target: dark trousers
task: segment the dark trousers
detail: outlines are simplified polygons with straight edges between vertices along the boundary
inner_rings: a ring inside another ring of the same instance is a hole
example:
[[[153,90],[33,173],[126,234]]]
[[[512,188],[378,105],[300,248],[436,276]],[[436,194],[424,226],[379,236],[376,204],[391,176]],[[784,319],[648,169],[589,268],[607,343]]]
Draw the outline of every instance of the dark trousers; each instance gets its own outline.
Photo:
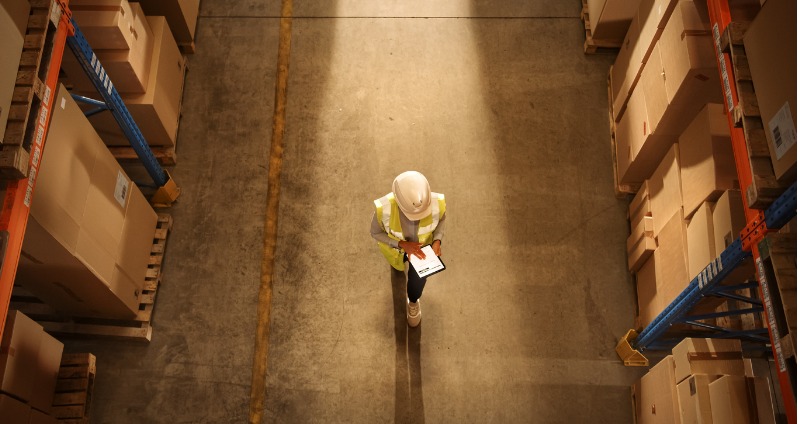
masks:
[[[407,285],[407,293],[409,301],[413,303],[418,301],[421,296],[425,286],[427,278],[420,278],[410,261],[408,262]]]

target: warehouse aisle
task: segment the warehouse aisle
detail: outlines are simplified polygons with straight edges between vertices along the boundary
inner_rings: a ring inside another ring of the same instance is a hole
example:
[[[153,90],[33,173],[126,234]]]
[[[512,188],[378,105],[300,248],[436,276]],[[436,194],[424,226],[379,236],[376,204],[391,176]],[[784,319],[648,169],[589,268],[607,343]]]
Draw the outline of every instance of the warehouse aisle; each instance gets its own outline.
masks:
[[[341,0],[295,4],[277,252],[272,302],[265,422],[538,422],[631,422],[629,386],[643,371],[622,367],[613,350],[617,338],[633,324],[635,298],[625,265],[626,203],[613,197],[605,81],[612,56],[583,56],[579,2],[462,1],[385,3]],[[171,422],[245,423],[248,409],[266,193],[266,167],[272,114],[279,2],[204,0],[186,87],[175,177],[184,190],[179,204],[172,209],[176,227],[169,240],[163,287],[159,292],[153,342],[148,347],[107,342],[68,342],[69,351],[94,351],[99,359],[93,418],[100,423]],[[434,190],[447,194],[449,221],[442,252],[449,270],[429,280],[423,299],[422,327],[410,330],[405,323],[402,281],[395,281],[367,232],[374,199],[386,193],[395,175],[410,168],[426,173]]]

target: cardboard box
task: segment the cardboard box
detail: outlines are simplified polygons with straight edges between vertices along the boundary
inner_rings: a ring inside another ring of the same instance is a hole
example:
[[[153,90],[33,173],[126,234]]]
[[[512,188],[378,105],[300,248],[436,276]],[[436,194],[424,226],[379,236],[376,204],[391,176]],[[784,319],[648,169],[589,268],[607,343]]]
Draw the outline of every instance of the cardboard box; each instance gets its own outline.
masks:
[[[663,62],[668,102],[672,103],[682,89],[691,93],[701,106],[710,100],[699,99],[700,95],[709,95],[716,99],[721,97],[721,87],[719,80],[708,12],[705,2],[697,1],[681,1],[667,22],[659,41]]]
[[[31,408],[26,404],[5,394],[0,394],[0,417],[3,417],[4,422],[11,423],[26,423],[29,421],[31,413]]]
[[[48,154],[44,156],[28,226],[16,281],[54,308],[72,315],[127,319],[132,318],[138,310],[140,292],[143,287],[151,247],[143,242],[146,237],[151,243],[157,219],[156,215],[104,145],[63,86],[58,91],[48,139]],[[68,156],[72,161],[57,160]]]
[[[683,204],[688,217],[705,201],[716,201],[722,194],[726,190],[738,188],[738,179],[728,126],[726,112],[721,104],[707,104],[687,128],[679,138]]]
[[[675,364],[675,378],[678,383],[693,374],[726,375],[744,375],[744,365],[742,353],[741,341],[734,339],[716,339],[686,338],[673,348],[672,353]]]
[[[639,209],[643,206],[645,206],[645,202],[649,200],[649,191],[648,182],[649,181],[645,180],[636,194],[629,204],[629,217],[633,222],[633,217],[637,214]],[[646,204],[647,208],[646,212],[649,217],[649,207],[649,202]]]
[[[752,422],[756,419],[756,415],[752,409],[748,399],[748,390],[746,381],[746,377],[739,375],[726,375],[709,384],[709,388],[711,407],[711,411],[714,423],[737,424],[747,424]]]
[[[616,129],[616,145],[617,171],[619,182],[629,181],[633,181],[640,177],[642,182],[648,177],[640,170],[629,170],[632,162],[635,156],[634,149],[638,150],[637,146],[641,144],[641,140],[644,136],[643,121],[646,126],[646,107],[644,101],[644,95],[642,90],[634,90]]]
[[[109,49],[124,50],[134,48],[138,40],[137,28],[134,21],[135,17],[130,5],[127,0],[98,2],[86,1],[70,2],[70,9],[84,36],[90,43],[93,50],[104,50]]]
[[[658,236],[666,224],[682,207],[682,189],[680,167],[680,154],[678,145],[676,142],[661,159],[660,163],[653,173],[649,181],[649,187],[653,220],[654,231]]]
[[[676,137],[658,135],[654,133],[654,128],[648,118],[643,86],[639,84],[634,89],[621,120],[617,128],[617,162],[619,179],[622,184],[637,184],[649,178],[670,146],[676,141]]]
[[[152,61],[155,54],[153,50],[155,37],[138,3],[130,3],[132,18],[129,22],[133,25],[131,47],[124,49],[100,49],[94,50],[99,60],[117,91],[121,94],[144,94],[148,86],[152,69]],[[94,98],[99,97],[93,85],[82,69],[76,57],[71,53],[64,55],[61,67],[67,77],[68,82],[76,93],[82,94]],[[92,47],[98,40],[87,38]]]
[[[0,63],[0,141],[3,140],[8,119],[9,109],[11,105],[12,97],[16,82],[17,73],[22,52],[28,17],[30,10],[30,3],[26,0],[4,0],[0,5],[0,35],[3,41],[0,45],[0,55],[3,59]]]
[[[638,239],[634,239],[633,233],[628,239],[628,268],[630,272],[635,272],[639,270],[647,259],[649,259],[657,247],[656,241],[654,237],[642,234]]]
[[[720,255],[735,239],[739,237],[740,233],[746,224],[743,205],[740,190],[726,190],[717,202],[713,212],[714,243],[715,249],[715,257]]]
[[[745,33],[744,42],[751,74],[776,177],[781,181],[789,183],[796,180],[797,136],[797,55],[797,2],[790,0],[771,0],[766,2]]]
[[[43,331],[41,326],[17,310],[9,310],[0,345],[0,391],[11,395],[26,402],[30,400],[33,389],[33,381],[30,376],[37,366],[37,357],[41,342]]]
[[[637,321],[637,326],[645,327],[653,321],[664,308],[663,301],[659,298],[657,288],[657,256],[651,255],[642,265],[640,269],[636,272],[636,281],[638,312]]]
[[[38,365],[34,374],[30,377],[34,378],[32,395],[29,403],[32,407],[49,414],[51,410],[63,352],[64,344],[43,331],[38,357]]]
[[[131,114],[149,145],[154,146],[174,146],[176,142],[183,88],[185,61],[173,39],[163,17],[148,17],[147,19],[153,32],[155,41],[150,73],[151,77],[144,95],[124,95],[123,99]],[[122,133],[112,115],[107,113],[101,113],[91,117],[90,120],[105,143],[110,146],[127,146],[131,143]]]
[[[710,202],[704,202],[692,218],[687,227],[688,272],[689,278],[694,278],[716,258],[716,249],[714,244],[713,213],[714,204]]]
[[[772,423],[776,422],[776,411],[773,409],[772,394],[770,383],[768,379],[763,377],[747,377],[747,382],[748,386],[752,387],[751,391],[755,396],[756,409],[759,423]]]
[[[28,424],[58,424],[58,420],[55,418],[42,412],[38,411],[34,409],[30,409],[30,416]]]
[[[637,0],[588,0],[588,7],[592,39],[608,41],[613,43],[622,41],[626,36],[632,20],[635,18],[639,1]]]
[[[681,418],[679,422],[683,424],[712,424],[711,406],[709,388],[709,384],[719,378],[719,376],[714,375],[694,374],[678,384],[678,393]]]
[[[96,52],[108,75],[119,93],[144,93],[148,85],[151,69],[151,63],[153,54],[154,36],[138,3],[130,3],[133,15],[134,35],[134,41],[130,49],[116,50],[105,50]]]
[[[199,11],[200,0],[140,0],[140,3],[147,16],[161,16],[165,17],[176,43],[183,45],[187,45],[193,42]]]
[[[649,371],[640,381],[640,402],[636,407],[636,420],[637,424],[667,423],[671,424],[679,421],[680,413],[677,387],[675,379],[673,356],[668,356],[652,367]]]
[[[634,239],[632,243],[629,237],[628,245],[629,251],[633,244],[639,240],[642,236],[655,237],[652,218],[651,216],[643,216],[639,217],[637,221],[632,221],[631,231],[631,235]]]
[[[679,0],[642,0],[637,11],[636,26],[632,23],[625,42],[634,46],[621,52],[614,64],[614,69],[619,68],[620,72],[617,77],[616,86],[612,83],[614,111],[618,114],[616,119],[618,123],[621,118],[619,114],[624,114],[625,106],[642,73],[643,66],[647,61],[668,19]],[[624,69],[624,77],[620,74]],[[632,35],[631,31],[638,31]]]
[[[657,42],[651,54],[643,68],[641,77],[639,82],[644,92],[648,122],[652,126],[653,130],[657,129],[661,120],[669,105],[665,82],[664,66],[662,60],[660,49]]]
[[[651,206],[649,198],[645,198],[642,203],[642,206],[635,211],[630,217],[631,222],[640,222],[646,217],[650,218],[650,225],[652,228],[652,215]]]
[[[654,253],[657,258],[657,289],[662,311],[668,305],[687,287],[690,280],[688,272],[688,256],[686,224],[683,218],[682,210],[678,210],[667,223],[657,237],[658,247]]]
[[[638,40],[640,30],[638,18],[635,16],[631,22],[627,33],[620,47],[620,50],[610,71],[610,79],[613,103],[612,102],[614,121],[619,122],[625,110],[625,106],[630,95],[631,84],[635,75],[639,73],[638,63],[632,63],[632,56]],[[619,96],[624,96],[626,99],[618,99]]]

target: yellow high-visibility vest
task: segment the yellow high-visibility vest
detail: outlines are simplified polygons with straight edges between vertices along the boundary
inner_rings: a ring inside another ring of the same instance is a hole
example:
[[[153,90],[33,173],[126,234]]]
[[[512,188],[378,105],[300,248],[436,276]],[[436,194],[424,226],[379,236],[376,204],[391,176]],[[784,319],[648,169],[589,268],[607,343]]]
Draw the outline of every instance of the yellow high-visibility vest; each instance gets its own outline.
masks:
[[[398,241],[405,240],[400,221],[400,216],[401,212],[394,196],[391,192],[385,196],[374,201],[376,209],[376,215],[380,224],[389,237]],[[433,199],[431,214],[420,220],[418,232],[418,242],[424,245],[433,243],[433,233],[438,225],[440,218],[444,215],[446,207],[445,202],[445,195],[431,192],[432,201]],[[378,245],[381,252],[393,268],[403,271],[404,267],[403,257],[404,253],[401,249],[392,247],[386,243],[378,242]]]

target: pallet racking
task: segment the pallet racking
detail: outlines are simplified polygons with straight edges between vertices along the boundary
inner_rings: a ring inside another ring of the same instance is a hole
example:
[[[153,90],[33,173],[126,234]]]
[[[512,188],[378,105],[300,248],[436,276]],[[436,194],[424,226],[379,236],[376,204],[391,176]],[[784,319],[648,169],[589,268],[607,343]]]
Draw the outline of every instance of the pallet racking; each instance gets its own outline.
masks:
[[[151,201],[156,204],[169,205],[179,197],[180,190],[169,174],[159,163],[114,86],[71,15],[68,0],[31,0],[31,13],[28,26],[30,32],[34,27],[36,34],[26,34],[26,40],[40,40],[38,56],[42,61],[36,63],[36,75],[26,79],[28,85],[19,85],[20,75],[29,73],[23,55],[15,91],[36,97],[38,101],[28,103],[33,118],[21,138],[30,140],[27,177],[7,182],[0,217],[0,294],[0,337],[3,330],[9,305],[36,182],[48,132],[62,59],[67,46],[74,53],[103,100],[103,107],[111,112],[158,189]]]
[[[626,365],[646,366],[648,362],[642,352],[649,350],[662,350],[671,348],[683,337],[737,338],[763,348],[768,344],[774,358],[786,415],[789,422],[796,422],[796,384],[797,364],[794,345],[794,334],[787,324],[786,311],[779,302],[780,296],[776,289],[787,284],[778,285],[774,280],[775,273],[765,267],[763,247],[769,235],[780,229],[796,216],[797,194],[796,181],[788,188],[777,186],[768,159],[758,152],[766,146],[755,146],[761,140],[753,135],[753,124],[761,119],[751,114],[753,96],[748,96],[742,70],[742,63],[737,56],[737,40],[741,40],[743,26],[731,21],[731,14],[728,0],[707,0],[722,88],[725,99],[731,137],[747,225],[738,238],[726,250],[691,281],[686,289],[640,333],[630,329],[617,346],[617,352]],[[766,316],[767,329],[739,331],[704,323],[703,319],[746,314],[760,311]],[[706,314],[691,311],[704,299],[710,297],[723,297],[751,304],[749,308]],[[757,280],[732,287],[720,284],[740,263],[747,260],[754,260]],[[746,297],[735,294],[736,289],[758,288],[759,297]]]

